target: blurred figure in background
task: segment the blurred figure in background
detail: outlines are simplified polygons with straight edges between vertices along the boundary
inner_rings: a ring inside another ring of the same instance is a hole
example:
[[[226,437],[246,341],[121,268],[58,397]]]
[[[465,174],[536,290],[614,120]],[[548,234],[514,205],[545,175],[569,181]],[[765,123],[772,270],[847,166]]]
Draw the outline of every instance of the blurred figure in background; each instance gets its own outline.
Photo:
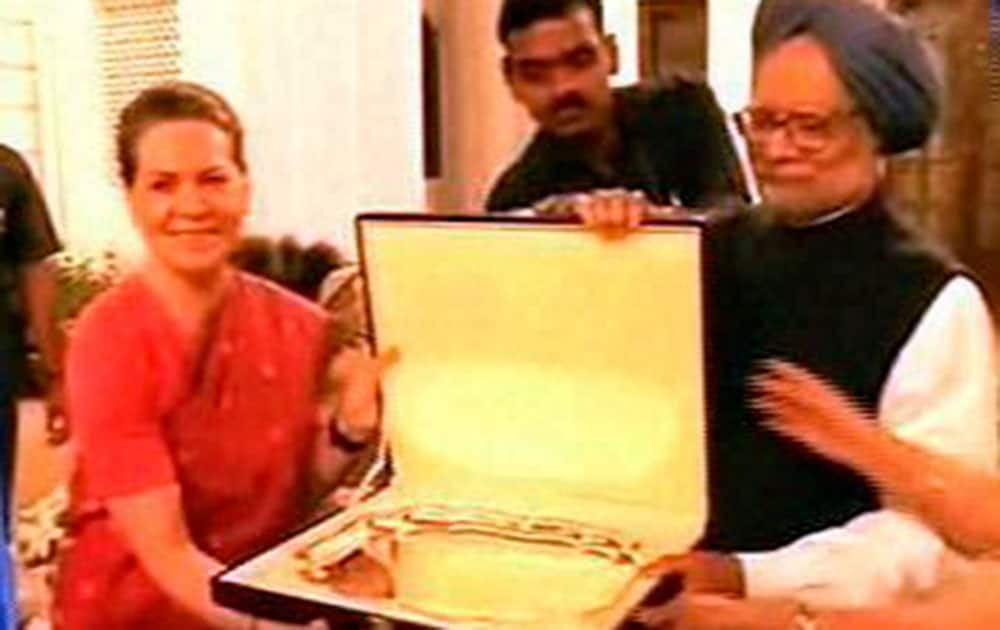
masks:
[[[351,346],[366,344],[369,336],[363,279],[359,265],[346,261],[334,247],[322,242],[303,247],[292,237],[287,236],[277,240],[260,236],[252,236],[243,239],[230,258],[233,265],[242,270],[267,279],[303,297],[319,304],[330,316],[332,333],[335,337],[335,343]]]
[[[60,248],[41,193],[25,161],[9,147],[0,144],[0,521],[0,542],[4,548],[0,552],[0,628],[12,628],[16,622],[13,594],[14,580],[7,551],[11,539],[13,474],[17,439],[16,399],[26,379],[27,368],[24,319],[40,352],[43,366],[47,369],[49,386],[59,388],[60,340],[53,318],[55,284],[53,273],[44,260]]]
[[[601,0],[504,0],[498,21],[498,37],[505,50],[501,68],[512,94],[539,126],[536,135],[518,159],[498,178],[486,202],[487,212],[501,212],[535,206],[539,212],[572,212],[574,194],[616,189],[628,191],[640,199],[655,205],[683,205],[694,208],[727,205],[745,198],[742,173],[726,129],[724,117],[710,88],[702,82],[678,77],[663,78],[662,84],[611,89],[610,78],[617,68],[617,50],[612,37],[603,32]]]
[[[349,264],[332,245],[320,242],[303,247],[294,237],[286,236],[276,240],[261,236],[250,236],[241,240],[231,257],[231,262],[242,270],[265,278],[311,301],[319,301],[321,287],[329,274]]]

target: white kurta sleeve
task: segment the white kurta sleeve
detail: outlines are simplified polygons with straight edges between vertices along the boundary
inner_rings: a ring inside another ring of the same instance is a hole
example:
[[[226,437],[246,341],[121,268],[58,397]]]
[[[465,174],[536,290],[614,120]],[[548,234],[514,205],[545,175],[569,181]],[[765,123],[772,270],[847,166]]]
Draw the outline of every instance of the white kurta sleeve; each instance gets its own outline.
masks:
[[[954,457],[985,470],[997,468],[997,357],[992,321],[980,290],[968,278],[958,277],[949,281],[937,296],[897,356],[881,394],[878,409],[880,423],[899,438],[928,449]],[[884,509],[860,515],[844,525],[814,533],[772,552],[738,554],[744,569],[748,597],[793,597],[810,605],[848,607],[884,604],[902,593],[924,590],[934,585],[945,545],[933,531],[915,518],[899,512]]]

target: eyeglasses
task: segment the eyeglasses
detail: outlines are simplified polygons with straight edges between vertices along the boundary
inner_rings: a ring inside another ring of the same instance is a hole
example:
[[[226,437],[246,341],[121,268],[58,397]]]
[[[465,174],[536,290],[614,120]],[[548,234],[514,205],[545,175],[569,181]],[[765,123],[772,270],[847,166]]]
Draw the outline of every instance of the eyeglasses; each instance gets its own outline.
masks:
[[[790,142],[801,151],[811,153],[819,151],[826,147],[836,135],[840,125],[859,114],[858,110],[842,110],[823,114],[814,112],[796,111],[780,111],[759,107],[749,107],[733,114],[738,129],[750,143],[758,144],[766,141],[779,131],[785,131]]]

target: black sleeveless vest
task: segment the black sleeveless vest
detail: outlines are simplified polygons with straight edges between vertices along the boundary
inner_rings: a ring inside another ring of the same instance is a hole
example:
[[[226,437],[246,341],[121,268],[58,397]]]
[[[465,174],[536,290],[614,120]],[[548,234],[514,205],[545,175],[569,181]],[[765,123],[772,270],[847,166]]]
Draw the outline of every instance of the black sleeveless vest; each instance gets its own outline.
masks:
[[[843,467],[828,462],[759,426],[757,414],[750,408],[747,381],[764,359],[774,357],[794,361],[833,381],[869,410],[875,409],[894,360],[938,292],[961,269],[944,254],[933,249],[888,209],[880,194],[862,207],[824,224],[791,229],[771,221],[766,209],[733,215],[708,227],[708,250],[713,271],[709,293],[709,418],[710,522],[701,546],[720,551],[774,550],[806,534],[837,525],[878,506],[876,493],[862,478]]]

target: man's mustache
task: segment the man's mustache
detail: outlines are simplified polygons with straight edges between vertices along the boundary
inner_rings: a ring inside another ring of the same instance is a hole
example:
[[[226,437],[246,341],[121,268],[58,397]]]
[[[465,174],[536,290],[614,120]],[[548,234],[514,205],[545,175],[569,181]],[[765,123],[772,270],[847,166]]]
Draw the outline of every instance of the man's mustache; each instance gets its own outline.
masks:
[[[586,108],[588,104],[587,100],[581,95],[577,93],[571,93],[557,99],[552,103],[550,108],[553,113],[558,113],[565,109],[576,108],[574,109]]]

